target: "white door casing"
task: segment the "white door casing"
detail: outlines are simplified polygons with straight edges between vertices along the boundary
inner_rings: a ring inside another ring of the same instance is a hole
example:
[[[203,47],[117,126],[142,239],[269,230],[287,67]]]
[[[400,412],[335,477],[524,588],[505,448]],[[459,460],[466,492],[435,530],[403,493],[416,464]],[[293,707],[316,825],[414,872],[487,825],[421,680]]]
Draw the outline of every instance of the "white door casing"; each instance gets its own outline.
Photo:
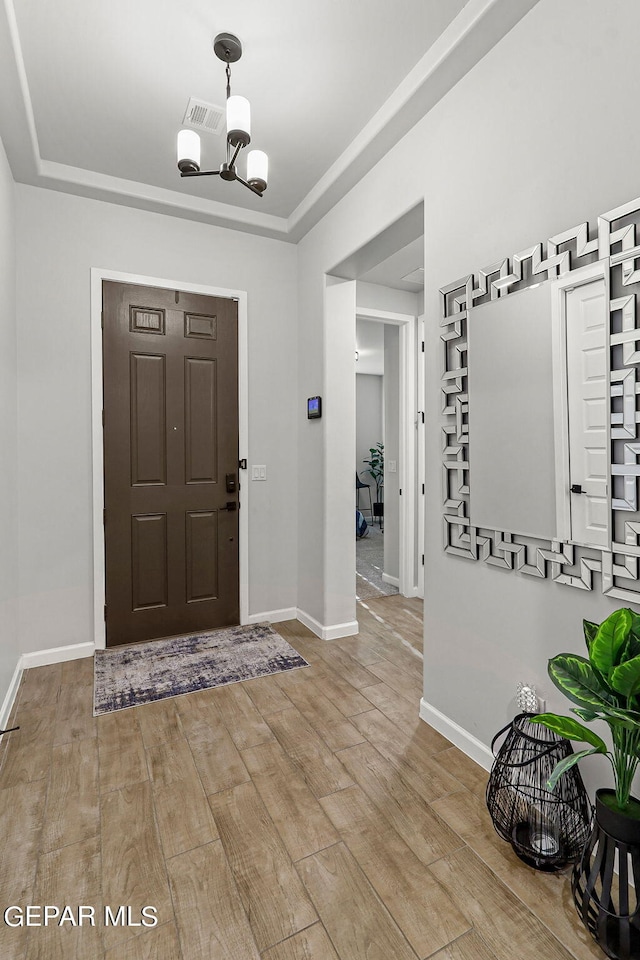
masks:
[[[610,514],[611,492],[609,488],[609,369],[608,346],[609,299],[606,272],[599,262],[554,282],[554,389],[556,404],[556,487],[558,538],[565,541],[610,550]]]
[[[608,367],[606,327],[608,318],[604,279],[600,278],[566,291],[567,375],[569,426],[569,447],[570,489],[580,486],[584,493],[571,493],[571,532],[573,541],[606,549],[609,545],[608,473]]]
[[[404,597],[418,596],[416,565],[416,539],[415,535],[416,513],[416,405],[417,401],[416,384],[416,317],[408,314],[367,308],[357,308],[357,318],[399,326],[399,352],[400,418],[398,466],[399,488],[402,492],[399,498],[399,532],[400,536],[399,565],[399,591]]]
[[[417,511],[417,595],[424,600],[424,564],[425,542],[425,459],[426,455],[425,436],[425,356],[424,352],[425,330],[424,314],[417,318],[417,401],[416,436],[417,462],[416,485]]]
[[[104,610],[106,592],[103,513],[104,503],[104,477],[102,421],[103,399],[102,344],[102,281],[107,280],[177,290],[199,294],[238,299],[238,352],[239,458],[248,457],[249,414],[248,409],[248,316],[246,291],[191,283],[179,279],[151,277],[103,268],[93,267],[90,274],[91,294],[91,309],[92,454],[93,524],[93,598],[94,644],[96,649],[104,649],[106,645]],[[240,623],[249,623],[249,533],[248,528],[250,484],[243,483],[243,508],[239,515],[240,598]]]

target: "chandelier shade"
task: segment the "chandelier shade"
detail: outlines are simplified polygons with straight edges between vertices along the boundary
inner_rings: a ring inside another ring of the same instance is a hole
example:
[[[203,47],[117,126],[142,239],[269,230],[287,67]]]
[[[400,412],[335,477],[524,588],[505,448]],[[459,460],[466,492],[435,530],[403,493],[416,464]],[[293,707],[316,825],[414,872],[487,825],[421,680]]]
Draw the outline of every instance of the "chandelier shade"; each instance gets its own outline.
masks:
[[[249,102],[245,97],[237,95],[228,96],[226,107],[227,138],[232,147],[241,144],[244,148],[250,141],[250,130],[251,126],[250,119],[250,106]]]
[[[268,156],[264,151],[258,150],[253,150],[248,153],[247,160],[247,179],[250,184],[258,186],[262,192],[265,190],[268,182]]]
[[[182,129],[178,134],[177,143],[177,155],[178,167],[181,172],[185,170],[200,171],[201,148],[199,135],[193,130]]]

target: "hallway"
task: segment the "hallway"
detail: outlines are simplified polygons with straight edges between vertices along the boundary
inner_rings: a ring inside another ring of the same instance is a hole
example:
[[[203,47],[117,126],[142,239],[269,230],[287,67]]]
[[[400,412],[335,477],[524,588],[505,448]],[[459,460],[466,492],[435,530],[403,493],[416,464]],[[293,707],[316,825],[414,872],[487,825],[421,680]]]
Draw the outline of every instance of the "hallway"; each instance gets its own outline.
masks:
[[[14,712],[21,731],[4,738],[4,759],[0,776],[0,828],[4,838],[0,884],[3,904],[94,905],[97,926],[0,927],[1,956],[17,960],[370,960],[372,956],[408,960],[438,955],[439,960],[582,960],[599,957],[568,906],[568,879],[528,871],[495,835],[484,806],[485,772],[417,717],[422,688],[422,601],[395,596],[359,603],[360,635],[324,643],[295,620],[274,625],[310,663],[309,667],[92,718],[92,660],[79,660],[26,671]],[[104,926],[102,906],[130,905],[136,922],[144,905],[157,908],[157,928]]]

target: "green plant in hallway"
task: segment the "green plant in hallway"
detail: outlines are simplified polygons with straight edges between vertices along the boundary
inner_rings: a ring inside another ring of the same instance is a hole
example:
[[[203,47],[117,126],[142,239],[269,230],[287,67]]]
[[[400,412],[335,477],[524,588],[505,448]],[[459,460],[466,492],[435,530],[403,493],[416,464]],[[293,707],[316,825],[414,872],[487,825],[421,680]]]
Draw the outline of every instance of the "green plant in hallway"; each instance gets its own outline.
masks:
[[[587,657],[566,653],[559,654],[549,661],[549,676],[558,689],[575,705],[571,710],[580,719],[551,713],[540,714],[531,721],[542,724],[567,739],[588,744],[586,748],[561,760],[553,770],[548,785],[551,790],[565,771],[589,754],[603,754],[609,761],[613,770],[614,789],[597,789],[593,829],[580,861],[574,867],[571,885],[577,912],[595,940],[608,956],[617,960],[637,960],[640,956],[640,911],[634,908],[640,894],[640,801],[631,795],[633,779],[640,761],[640,616],[627,607],[614,612],[600,624],[583,621]],[[580,721],[590,723],[599,720],[606,723],[611,734],[612,748],[592,729]],[[619,871],[618,884],[614,883],[614,870]]]
[[[559,654],[549,661],[549,675],[556,687],[576,705],[571,711],[586,722],[602,720],[609,726],[613,747],[610,751],[604,740],[593,730],[573,718],[550,713],[538,715],[532,722],[541,723],[567,739],[591,745],[567,758],[554,768],[550,783],[551,789],[564,771],[587,755],[599,753],[606,755],[612,766],[616,796],[606,801],[620,812],[640,819],[640,802],[631,799],[631,786],[640,758],[640,617],[630,609],[624,608],[612,613],[600,626],[585,620],[583,625],[588,657],[565,653]]]
[[[381,503],[381,495],[384,479],[384,446],[382,442],[378,442],[374,448],[370,448],[370,459],[363,459],[363,462],[369,465],[367,472],[371,475],[374,480],[376,487],[376,502]]]

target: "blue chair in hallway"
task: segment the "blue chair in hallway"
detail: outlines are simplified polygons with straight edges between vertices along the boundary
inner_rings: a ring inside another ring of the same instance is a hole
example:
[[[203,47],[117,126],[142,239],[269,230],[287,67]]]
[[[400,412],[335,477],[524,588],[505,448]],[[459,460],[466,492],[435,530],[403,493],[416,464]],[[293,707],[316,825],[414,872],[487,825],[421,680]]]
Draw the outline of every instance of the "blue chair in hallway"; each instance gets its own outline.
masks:
[[[366,484],[361,481],[356,470],[356,508],[359,509],[360,508],[359,499],[360,495],[360,491],[366,489],[368,492],[370,504],[370,518],[373,519],[373,510],[371,494],[370,485]]]

